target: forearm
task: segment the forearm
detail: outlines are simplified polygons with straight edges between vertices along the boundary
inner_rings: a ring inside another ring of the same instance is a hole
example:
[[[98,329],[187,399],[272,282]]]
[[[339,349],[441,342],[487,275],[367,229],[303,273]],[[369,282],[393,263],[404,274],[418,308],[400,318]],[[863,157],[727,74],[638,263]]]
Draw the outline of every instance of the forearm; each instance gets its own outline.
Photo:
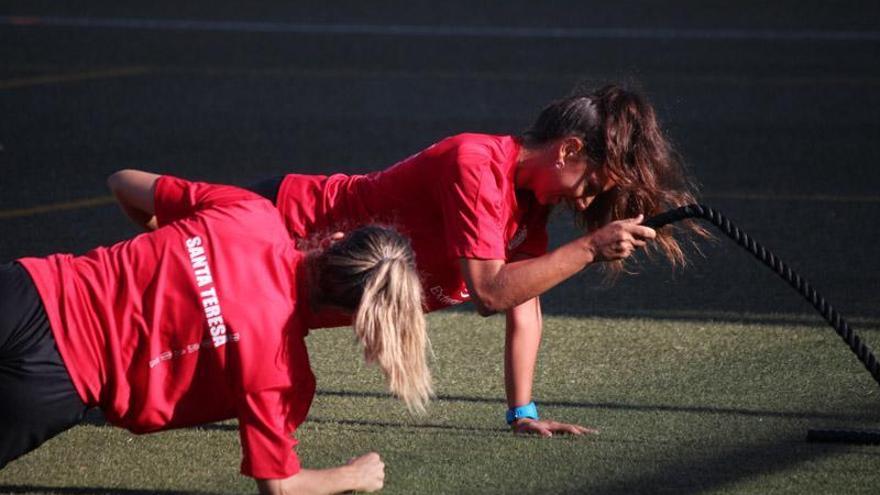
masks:
[[[579,272],[594,261],[594,256],[586,237],[580,237],[546,254],[538,257],[507,263],[499,262],[493,266],[485,263],[478,266],[485,272],[471,278],[472,292],[476,297],[476,303],[482,315],[489,314],[493,312],[506,311],[540,295]]]
[[[636,249],[646,246],[647,242],[657,236],[654,230],[641,224],[644,216],[640,215],[634,218],[614,221],[585,236],[579,237],[555,250],[542,256],[506,264],[503,260],[462,259],[462,271],[479,312],[484,315],[507,310],[541,294],[575,274],[593,262],[622,260],[632,255]]]
[[[507,312],[507,326],[505,352],[505,382],[508,408],[525,406],[533,401],[532,390],[537,360],[542,334],[542,318],[539,298],[534,298],[512,309]],[[511,425],[513,432],[537,434],[543,437],[550,437],[557,433],[580,435],[586,433],[594,433],[598,431],[577,425],[562,423],[547,419],[532,419],[525,415],[514,420]]]
[[[350,466],[341,466],[339,467],[319,470],[303,469],[295,475],[285,479],[271,480],[256,480],[261,495],[314,495],[334,494],[358,489],[355,477]]]
[[[542,332],[542,324],[540,302],[538,298],[534,298],[509,310],[506,315],[505,368],[505,386],[508,407],[516,407],[525,405],[532,401],[532,391],[534,375]]]

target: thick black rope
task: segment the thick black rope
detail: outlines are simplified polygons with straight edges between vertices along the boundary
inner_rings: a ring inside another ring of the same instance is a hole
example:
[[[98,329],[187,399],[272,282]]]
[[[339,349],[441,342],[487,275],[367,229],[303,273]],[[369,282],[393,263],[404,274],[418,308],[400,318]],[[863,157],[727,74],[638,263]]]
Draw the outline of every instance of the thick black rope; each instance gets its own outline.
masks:
[[[880,384],[880,364],[871,349],[849,325],[844,319],[809,283],[768,250],[755,241],[715,210],[704,205],[692,204],[659,214],[646,220],[643,224],[652,228],[657,229],[674,222],[694,218],[699,218],[709,221],[742,247],[751,253],[768,267],[785,280],[806,299],[807,299],[822,316],[834,329],[863,364],[878,384]]]
[[[871,445],[880,444],[880,431],[872,430],[827,429],[814,429],[808,431],[807,440],[811,442],[834,443],[865,444]]]

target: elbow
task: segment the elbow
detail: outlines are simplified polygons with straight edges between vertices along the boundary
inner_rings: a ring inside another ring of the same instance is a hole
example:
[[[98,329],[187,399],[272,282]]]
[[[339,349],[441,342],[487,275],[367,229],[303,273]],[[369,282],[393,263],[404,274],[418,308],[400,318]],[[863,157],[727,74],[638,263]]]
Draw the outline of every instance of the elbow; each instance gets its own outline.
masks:
[[[106,181],[108,187],[112,192],[116,193],[123,190],[126,186],[130,186],[138,183],[138,179],[146,173],[135,169],[121,169],[109,175]]]
[[[475,302],[476,308],[479,315],[483,317],[488,317],[498,313],[498,311],[489,308],[481,304]]]
[[[126,175],[129,173],[129,169],[123,169],[115,172],[108,176],[106,182],[107,186],[112,192],[116,193],[120,188],[124,180]]]
[[[483,260],[463,260],[462,272],[469,293],[477,311],[481,316],[486,317],[506,310],[513,306],[510,301],[513,296],[513,292],[505,274],[505,262],[501,260]]]
[[[506,311],[508,308],[493,294],[482,291],[477,291],[476,293],[472,293],[472,299],[480,316],[485,317],[491,316],[500,312]]]
[[[259,494],[262,495],[289,495],[297,492],[291,486],[293,483],[293,476],[286,479],[260,479],[256,480]]]

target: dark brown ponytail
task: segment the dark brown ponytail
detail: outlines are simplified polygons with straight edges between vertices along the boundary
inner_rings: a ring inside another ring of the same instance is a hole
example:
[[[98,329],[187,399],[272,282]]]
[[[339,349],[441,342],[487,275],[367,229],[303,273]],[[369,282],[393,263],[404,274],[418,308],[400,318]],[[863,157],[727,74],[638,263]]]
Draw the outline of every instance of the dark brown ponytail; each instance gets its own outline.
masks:
[[[522,137],[525,147],[536,147],[557,139],[572,136],[581,138],[584,142],[584,154],[590,162],[601,167],[616,186],[598,195],[586,210],[576,213],[576,221],[580,227],[593,231],[610,222],[643,214],[648,217],[671,208],[695,202],[695,186],[687,175],[678,156],[661,129],[652,106],[644,96],[639,93],[612,84],[593,91],[577,90],[572,96],[552,103],[546,107]],[[659,233],[655,245],[673,265],[683,265],[686,259],[676,235],[690,231],[706,237],[706,231],[693,222],[685,222],[682,227],[662,229]],[[614,274],[623,270],[623,261],[607,264]]]

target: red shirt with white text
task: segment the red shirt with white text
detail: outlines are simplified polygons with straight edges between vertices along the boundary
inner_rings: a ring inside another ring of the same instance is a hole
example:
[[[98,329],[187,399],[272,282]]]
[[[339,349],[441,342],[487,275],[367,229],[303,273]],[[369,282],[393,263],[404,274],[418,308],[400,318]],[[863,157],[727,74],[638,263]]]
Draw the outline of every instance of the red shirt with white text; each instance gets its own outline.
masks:
[[[304,342],[307,305],[298,273],[303,257],[296,249],[273,205],[253,193],[233,187],[196,183],[166,176],[158,180],[154,197],[160,229],[108,247],[100,247],[80,256],[65,254],[19,260],[29,272],[41,296],[60,351],[76,389],[86,404],[101,407],[108,421],[139,434],[233,418],[238,418],[243,454],[242,473],[257,478],[277,479],[294,475],[300,468],[291,434],[305,418],[316,388]]]

